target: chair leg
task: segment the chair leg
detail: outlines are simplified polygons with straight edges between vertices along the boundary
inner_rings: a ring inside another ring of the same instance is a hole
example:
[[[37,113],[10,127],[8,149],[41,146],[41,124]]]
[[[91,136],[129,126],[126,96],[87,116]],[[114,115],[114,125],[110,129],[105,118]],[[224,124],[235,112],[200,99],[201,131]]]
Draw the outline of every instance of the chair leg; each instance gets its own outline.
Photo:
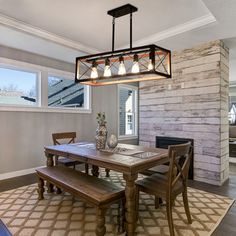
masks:
[[[138,221],[139,215],[139,200],[140,192],[138,188],[138,186],[136,186],[136,191],[135,202],[136,200],[135,204],[136,206],[135,211],[136,217],[136,221]]]
[[[58,187],[56,187],[56,192],[57,194],[61,194],[62,192],[62,190]]]
[[[85,173],[88,174],[89,174],[89,166],[86,162],[85,167]]]
[[[169,228],[170,234],[170,236],[174,236],[175,235],[174,232],[173,218],[172,215],[172,207],[171,202],[167,200],[166,205],[167,216]]]
[[[96,232],[96,236],[104,236],[106,232],[105,221],[105,216],[106,210],[105,208],[101,208],[97,207],[97,221]]]
[[[118,233],[123,233],[125,230],[124,224],[125,222],[125,199],[123,199],[119,202],[118,207],[118,213],[117,217],[118,229]]]
[[[44,194],[43,196],[44,190],[44,180],[41,178],[39,178],[38,181],[38,191],[37,189],[38,193],[38,200],[40,200],[44,199]]]
[[[49,182],[47,182],[47,192],[49,193],[53,193],[54,192],[54,188],[53,184],[52,184]]]
[[[159,206],[160,200],[160,198],[156,196],[155,197],[155,209],[158,209],[160,205]]]
[[[106,177],[110,177],[110,170],[109,169],[105,169],[106,173]]]
[[[188,221],[189,224],[193,223],[192,222],[191,216],[189,208],[188,199],[187,193],[187,189],[186,188],[182,194],[183,198],[184,206]]]

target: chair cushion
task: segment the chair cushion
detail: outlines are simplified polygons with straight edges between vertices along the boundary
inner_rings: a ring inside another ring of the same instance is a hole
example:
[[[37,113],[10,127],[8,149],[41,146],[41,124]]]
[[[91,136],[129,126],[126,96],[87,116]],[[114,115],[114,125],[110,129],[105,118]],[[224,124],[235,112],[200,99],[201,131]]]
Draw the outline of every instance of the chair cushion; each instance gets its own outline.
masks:
[[[156,166],[147,170],[141,172],[141,174],[149,176],[155,174],[155,173],[159,173],[164,175],[168,174],[169,168],[169,166],[167,165],[160,165]]]
[[[80,164],[80,162],[76,161],[74,161],[68,158],[61,157],[58,159],[58,163],[66,166],[73,166],[77,164]]]

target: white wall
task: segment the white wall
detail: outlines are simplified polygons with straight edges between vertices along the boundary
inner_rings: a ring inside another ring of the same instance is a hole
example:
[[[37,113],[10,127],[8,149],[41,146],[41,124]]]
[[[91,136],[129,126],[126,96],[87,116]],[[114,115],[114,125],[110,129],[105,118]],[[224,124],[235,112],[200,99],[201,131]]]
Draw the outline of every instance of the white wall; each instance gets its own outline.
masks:
[[[229,64],[229,81],[232,82],[232,81],[236,82],[236,57],[235,59],[231,59],[230,57]]]

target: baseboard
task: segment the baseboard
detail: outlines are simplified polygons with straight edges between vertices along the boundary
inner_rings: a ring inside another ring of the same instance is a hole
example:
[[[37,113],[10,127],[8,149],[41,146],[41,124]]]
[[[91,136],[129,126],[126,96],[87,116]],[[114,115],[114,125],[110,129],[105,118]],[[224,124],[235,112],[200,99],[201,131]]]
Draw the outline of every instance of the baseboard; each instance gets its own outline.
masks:
[[[4,173],[5,174],[0,174],[0,180],[3,180],[16,177],[25,175],[35,173],[35,169],[42,167],[45,167],[43,166],[38,166],[40,167],[36,167],[28,169],[21,170],[12,172]]]

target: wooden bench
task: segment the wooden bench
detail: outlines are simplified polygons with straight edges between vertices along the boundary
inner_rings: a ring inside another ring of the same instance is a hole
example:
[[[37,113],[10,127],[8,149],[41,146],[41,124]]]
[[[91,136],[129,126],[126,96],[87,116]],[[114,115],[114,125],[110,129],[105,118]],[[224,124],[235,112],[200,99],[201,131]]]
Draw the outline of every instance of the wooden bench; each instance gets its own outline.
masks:
[[[92,176],[86,174],[75,170],[59,166],[54,166],[52,167],[46,167],[38,169],[36,171],[39,178],[38,187],[38,192],[39,200],[43,199],[44,187],[44,180],[45,180],[59,188],[63,189],[65,191],[70,193],[75,196],[80,198],[86,202],[96,207],[97,218],[96,235],[98,236],[102,236],[106,233],[105,220],[105,216],[106,210],[111,204],[122,201],[123,205],[122,210],[122,214],[120,214],[120,206],[118,209],[118,215],[119,231],[123,230],[124,214],[124,210],[125,194],[124,189],[118,186],[111,182]]]
[[[3,236],[12,236],[12,235],[4,223],[0,220],[0,235]]]

